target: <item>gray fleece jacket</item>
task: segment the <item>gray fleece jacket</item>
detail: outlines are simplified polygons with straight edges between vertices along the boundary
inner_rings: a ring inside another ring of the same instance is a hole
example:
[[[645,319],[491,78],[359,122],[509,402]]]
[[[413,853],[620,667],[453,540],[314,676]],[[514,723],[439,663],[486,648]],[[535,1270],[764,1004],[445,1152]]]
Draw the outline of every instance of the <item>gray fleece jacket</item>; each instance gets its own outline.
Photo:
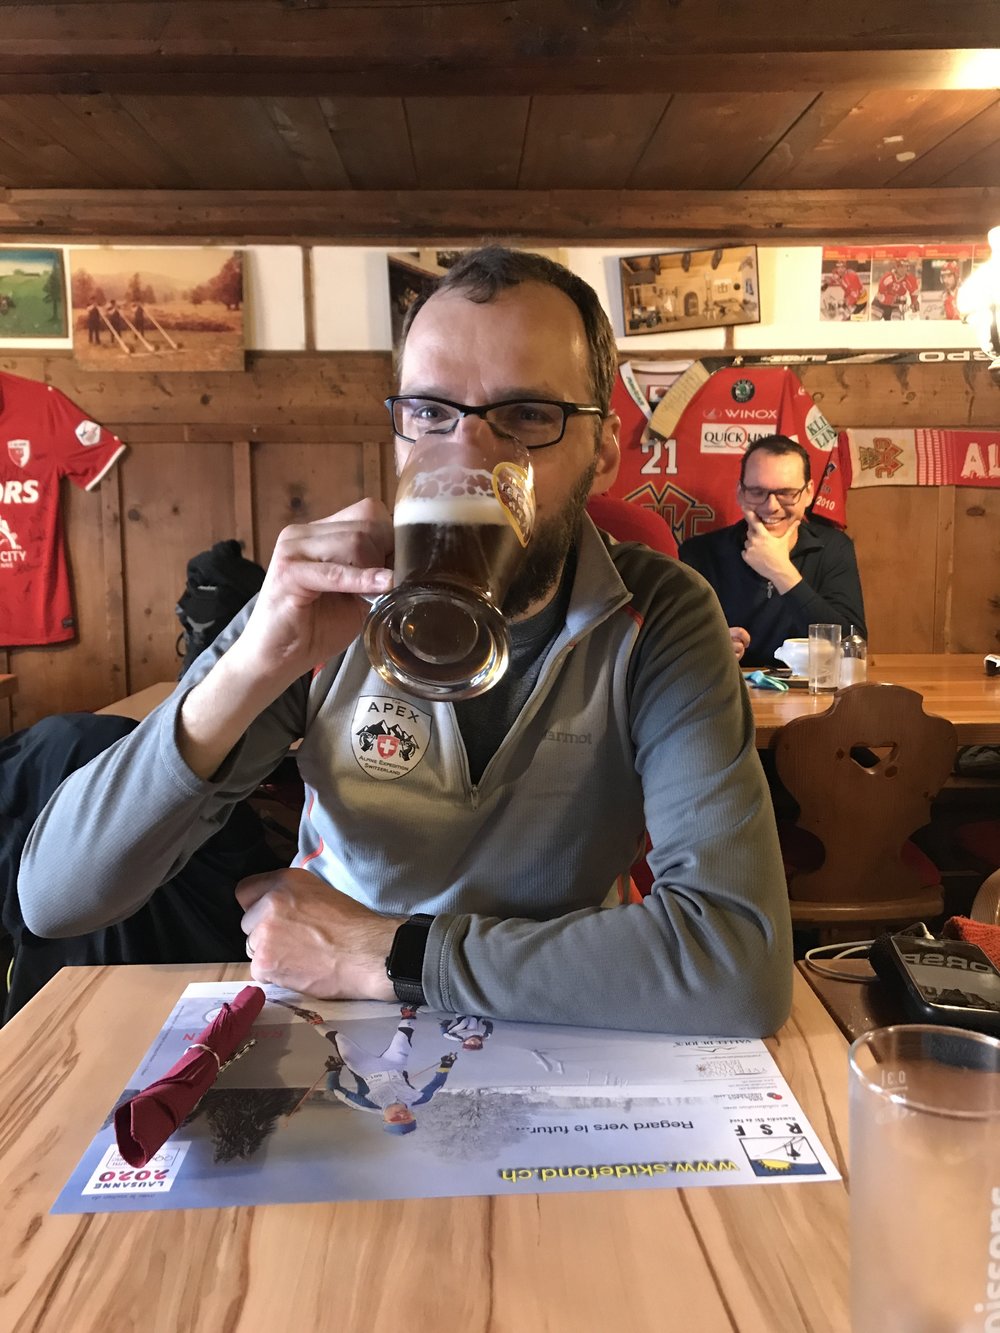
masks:
[[[790,914],[771,804],[755,745],[751,713],[717,599],[703,579],[685,566],[638,545],[612,543],[585,518],[566,623],[551,646],[529,699],[475,786],[451,705],[413,699],[390,687],[373,671],[360,642],[297,683],[260,715],[209,782],[192,775],[174,741],[182,699],[238,636],[249,612],[245,610],[185,676],[171,697],[130,734],[63,783],[37,821],[23,852],[19,889],[25,922],[35,934],[58,937],[87,931],[128,917],[171,877],[271,770],[295,739],[306,792],[296,863],[380,913],[434,913],[421,978],[428,1005],[436,1009],[511,1019],[705,1035],[763,1035],[782,1024],[791,1006]],[[600,909],[610,886],[634,858],[648,828],[655,888],[641,903]]]

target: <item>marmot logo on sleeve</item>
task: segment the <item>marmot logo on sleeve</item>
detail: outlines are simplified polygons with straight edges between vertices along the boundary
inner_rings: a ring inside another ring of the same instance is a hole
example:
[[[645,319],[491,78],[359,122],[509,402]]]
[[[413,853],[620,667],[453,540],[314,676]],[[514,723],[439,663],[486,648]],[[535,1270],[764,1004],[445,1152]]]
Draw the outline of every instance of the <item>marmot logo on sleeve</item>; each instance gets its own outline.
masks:
[[[404,776],[413,770],[423,757],[429,745],[432,723],[431,716],[405,700],[389,696],[360,696],[351,725],[352,750],[359,765],[367,774],[379,780],[390,780]]]

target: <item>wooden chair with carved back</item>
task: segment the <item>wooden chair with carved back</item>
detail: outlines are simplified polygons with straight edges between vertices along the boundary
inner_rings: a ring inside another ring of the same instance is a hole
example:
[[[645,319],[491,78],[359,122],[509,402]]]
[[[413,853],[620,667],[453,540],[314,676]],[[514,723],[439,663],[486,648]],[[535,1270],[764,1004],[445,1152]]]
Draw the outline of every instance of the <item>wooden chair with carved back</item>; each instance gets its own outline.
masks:
[[[840,690],[825,713],[794,719],[783,727],[775,741],[777,773],[800,807],[796,827],[817,841],[815,855],[786,866],[793,923],[798,926],[834,927],[864,922],[879,923],[907,922],[937,915],[942,911],[942,889],[938,869],[907,840],[913,832],[929,822],[931,802],[953,768],[956,751],[956,731],[948,720],[924,712],[920,694],[900,686],[866,683]]]

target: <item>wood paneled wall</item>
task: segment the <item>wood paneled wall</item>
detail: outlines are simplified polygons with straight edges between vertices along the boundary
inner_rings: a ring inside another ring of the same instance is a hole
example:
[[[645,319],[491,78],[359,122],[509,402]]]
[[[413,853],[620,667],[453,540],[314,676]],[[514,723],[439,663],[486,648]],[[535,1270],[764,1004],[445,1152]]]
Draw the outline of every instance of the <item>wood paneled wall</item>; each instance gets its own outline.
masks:
[[[382,400],[390,390],[391,364],[386,353],[251,354],[245,373],[108,375],[80,370],[69,356],[22,356],[0,359],[0,369],[50,382],[128,442],[131,448],[94,493],[65,486],[64,513],[79,632],[74,644],[0,652],[0,670],[16,671],[20,687],[12,702],[0,701],[0,725],[24,726],[51,712],[95,708],[177,673],[175,601],[184,586],[186,560],[215,541],[234,536],[264,565],[285,524],[321,518],[368,494],[392,496],[393,464]],[[1000,647],[1000,489],[898,488],[852,491],[849,501],[850,529],[859,551],[872,646],[883,651],[993,651]],[[836,426],[982,426],[1000,429],[1000,391],[980,364],[872,365],[799,367],[803,383]]]
[[[250,355],[245,373],[104,375],[80,370],[69,357],[10,357],[0,360],[0,369],[52,382],[77,404],[129,442],[129,450],[93,493],[64,484],[63,509],[79,636],[72,644],[0,651],[0,669],[18,674],[18,692],[10,703],[10,725],[24,726],[51,712],[96,708],[155,682],[175,677],[180,663],[174,649],[180,628],[173,608],[184,586],[187,560],[216,541],[235,536],[244,542],[246,553],[266,565],[281,527],[331,514],[367,494],[390,496],[394,471],[382,399],[390,392],[390,362],[387,354],[351,353],[332,356]]]

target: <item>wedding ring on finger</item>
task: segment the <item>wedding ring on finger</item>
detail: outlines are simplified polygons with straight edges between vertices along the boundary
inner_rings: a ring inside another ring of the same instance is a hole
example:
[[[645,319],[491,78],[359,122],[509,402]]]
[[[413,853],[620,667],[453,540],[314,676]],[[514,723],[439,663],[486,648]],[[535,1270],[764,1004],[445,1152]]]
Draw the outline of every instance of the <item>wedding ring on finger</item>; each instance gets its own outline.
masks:
[[[246,944],[246,949],[247,957],[252,960],[254,953],[254,949],[250,941],[249,937],[247,937]]]

